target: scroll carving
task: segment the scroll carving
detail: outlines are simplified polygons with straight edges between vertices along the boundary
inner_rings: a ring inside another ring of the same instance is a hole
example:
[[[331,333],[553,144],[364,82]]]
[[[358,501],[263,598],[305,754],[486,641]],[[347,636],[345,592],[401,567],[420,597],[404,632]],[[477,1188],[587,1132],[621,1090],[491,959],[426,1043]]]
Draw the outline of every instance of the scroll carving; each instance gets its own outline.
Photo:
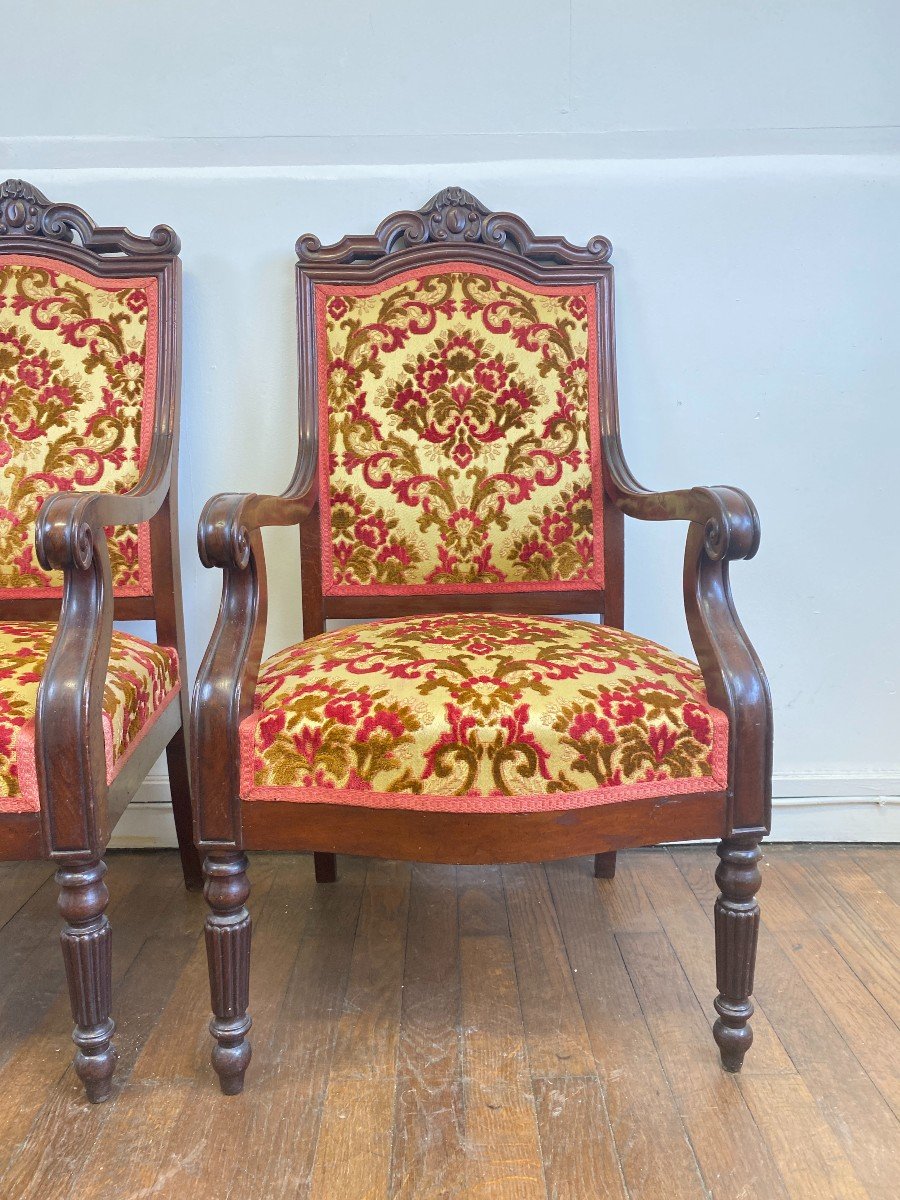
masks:
[[[60,243],[73,243],[76,236],[84,248],[103,254],[151,254],[176,255],[180,248],[180,240],[173,230],[165,225],[156,225],[148,237],[137,236],[123,227],[98,227],[80,207],[63,203],[51,203],[41,191],[26,181],[8,178],[0,186],[0,237],[38,238]]]
[[[332,245],[325,246],[312,234],[302,235],[295,244],[300,263],[343,264],[376,259],[427,244],[440,245],[484,246],[547,264],[597,265],[607,262],[613,249],[609,240],[597,235],[584,246],[577,246],[562,237],[542,237],[535,235],[525,221],[512,213],[491,211],[469,192],[459,187],[447,187],[435,195],[421,209],[401,211],[387,217],[371,236],[349,236]]]

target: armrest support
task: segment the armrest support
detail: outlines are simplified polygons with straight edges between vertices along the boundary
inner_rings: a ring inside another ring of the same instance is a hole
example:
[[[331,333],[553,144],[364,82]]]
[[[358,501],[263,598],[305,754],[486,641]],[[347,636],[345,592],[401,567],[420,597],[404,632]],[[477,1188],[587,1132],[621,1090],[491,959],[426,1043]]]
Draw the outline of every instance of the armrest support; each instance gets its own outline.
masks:
[[[113,619],[113,591],[105,528],[110,525],[130,524],[150,519],[162,505],[170,487],[168,470],[154,473],[127,494],[80,491],[54,494],[45,501],[36,521],[35,539],[37,556],[44,569],[64,571],[63,594],[59,623],[38,691],[35,718],[35,734],[38,780],[46,842],[57,861],[76,860],[101,854],[109,835],[106,807],[106,763],[102,716],[103,697],[110,656]]]
[[[620,511],[641,520],[682,520],[688,522],[683,581],[684,604],[690,636],[711,702],[727,713],[729,720],[729,832],[767,832],[770,824],[772,755],[772,718],[769,688],[761,663],[737,616],[730,587],[728,562],[755,556],[760,543],[759,515],[750,497],[740,489],[724,486],[653,492],[638,484],[625,462],[618,436],[604,440],[608,495]]]
[[[198,528],[198,548],[203,565],[223,569],[222,597],[217,622],[197,677],[192,708],[192,772],[195,803],[195,840],[200,848],[232,848],[240,845],[240,755],[239,732],[241,721],[252,712],[265,634],[267,607],[266,575],[261,530],[265,527],[297,525],[310,515],[317,499],[314,482],[303,495],[219,494],[205,505]]]

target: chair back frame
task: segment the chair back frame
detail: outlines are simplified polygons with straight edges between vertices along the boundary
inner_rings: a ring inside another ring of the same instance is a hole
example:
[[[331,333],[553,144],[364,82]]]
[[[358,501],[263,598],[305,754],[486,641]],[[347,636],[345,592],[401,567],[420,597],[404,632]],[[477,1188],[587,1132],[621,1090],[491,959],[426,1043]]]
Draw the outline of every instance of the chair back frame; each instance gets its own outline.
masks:
[[[617,426],[616,380],[613,307],[613,269],[608,261],[612,247],[608,240],[597,236],[582,248],[561,237],[536,237],[522,219],[509,213],[492,213],[462,188],[448,188],[431,199],[420,211],[392,214],[372,236],[347,236],[334,246],[324,246],[308,234],[297,241],[298,346],[300,369],[299,404],[303,453],[318,454],[320,364],[315,311],[315,288],[318,283],[353,288],[386,282],[406,271],[458,262],[498,269],[539,287],[566,286],[595,289],[598,395],[591,395],[588,403],[600,405],[600,429]],[[608,624],[621,626],[623,618],[623,518],[603,492],[595,519],[603,522],[604,588],[537,590],[458,592],[448,589],[436,594],[373,595],[327,595],[323,594],[320,497],[301,525],[301,568],[304,638],[322,632],[328,618],[376,618],[423,613],[473,611],[555,614],[596,613]],[[593,446],[604,476],[602,446]]]
[[[152,439],[139,481],[129,492],[111,493],[103,503],[114,524],[121,504],[123,525],[139,519],[149,523],[152,591],[150,595],[116,595],[99,581],[104,571],[95,563],[97,580],[83,591],[88,600],[80,610],[68,572],[61,596],[9,597],[0,592],[0,620],[65,621],[69,634],[90,637],[111,620],[153,620],[158,644],[176,649],[183,672],[186,665],[177,522],[177,459],[179,432],[181,363],[181,270],[179,237],[167,225],[157,225],[146,238],[123,227],[98,227],[83,209],[67,203],[52,203],[36,188],[23,180],[9,179],[0,184],[0,258],[28,255],[50,258],[104,280],[139,276],[156,279],[158,290],[158,337]],[[41,763],[41,710],[64,680],[61,672],[54,690],[51,667],[63,660],[59,634],[48,660],[38,697],[38,777],[43,813],[11,813],[0,816],[0,859],[41,857],[51,852],[57,859],[101,852],[115,823],[159,754],[167,749],[176,816],[183,858],[191,854],[189,783],[184,740],[189,723],[189,700],[186,688],[108,788],[97,756],[103,737],[87,718],[80,764],[93,763],[86,797],[83,779],[57,777],[51,782]],[[100,671],[85,658],[71,679],[87,693]],[[94,560],[108,556],[93,545]],[[54,791],[53,804],[46,804],[46,790]]]

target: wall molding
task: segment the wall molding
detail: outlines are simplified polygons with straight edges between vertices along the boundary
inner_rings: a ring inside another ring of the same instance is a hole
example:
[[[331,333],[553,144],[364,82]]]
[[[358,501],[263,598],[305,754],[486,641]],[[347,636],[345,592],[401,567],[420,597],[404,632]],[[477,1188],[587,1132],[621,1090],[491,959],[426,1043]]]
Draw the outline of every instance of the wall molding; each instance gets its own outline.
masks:
[[[131,169],[139,166],[160,169],[205,167],[230,168],[322,165],[355,167],[389,164],[417,165],[450,162],[491,163],[530,160],[666,159],[779,156],[896,154],[900,148],[900,130],[895,126],[821,127],[797,128],[555,131],[549,132],[287,135],[138,137],[118,136],[0,136],[0,162],[23,163],[34,169]]]
[[[778,775],[773,778],[773,829],[770,841],[861,842],[900,842],[900,776],[886,773],[855,775],[794,773]],[[166,776],[149,776],[118,824],[110,844],[114,848],[162,848],[176,846],[174,823],[170,807],[168,782]]]

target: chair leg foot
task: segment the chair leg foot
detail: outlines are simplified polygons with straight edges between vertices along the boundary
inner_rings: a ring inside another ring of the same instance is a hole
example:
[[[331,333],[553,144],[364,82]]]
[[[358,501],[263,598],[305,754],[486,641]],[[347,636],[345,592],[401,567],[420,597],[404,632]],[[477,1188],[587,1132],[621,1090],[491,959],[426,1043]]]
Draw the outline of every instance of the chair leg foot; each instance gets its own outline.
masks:
[[[758,864],[760,852],[758,839],[737,837],[721,841],[717,852],[721,861],[715,875],[720,891],[715,906],[715,929],[718,994],[714,1003],[718,1016],[713,1031],[720,1053],[723,1068],[731,1073],[740,1071],[746,1053],[753,1041],[753,1032],[749,1022],[754,1010],[751,998],[754,976],[760,914],[759,906],[755,898],[761,882]]]
[[[337,862],[336,855],[332,853],[321,853],[316,852],[313,856],[316,883],[333,883],[337,881]]]
[[[246,856],[239,852],[210,854],[204,863],[205,895],[211,911],[207,917],[205,930],[213,1016],[209,1028],[215,1040],[211,1058],[224,1095],[235,1095],[243,1090],[245,1073],[251,1059],[251,1044],[246,1038],[252,1023],[248,1014],[251,935],[251,919],[245,904],[250,892]]]
[[[615,878],[617,854],[615,850],[594,855],[594,874],[597,879],[611,879]]]
[[[99,859],[87,863],[61,867],[55,875],[60,889],[58,907],[65,923],[61,933],[61,943],[75,1027],[72,1036],[77,1048],[73,1065],[92,1103],[102,1103],[109,1098],[117,1055],[111,1041],[115,1026],[110,1016],[112,985],[111,930],[105,911],[109,896],[104,880],[107,865]]]

